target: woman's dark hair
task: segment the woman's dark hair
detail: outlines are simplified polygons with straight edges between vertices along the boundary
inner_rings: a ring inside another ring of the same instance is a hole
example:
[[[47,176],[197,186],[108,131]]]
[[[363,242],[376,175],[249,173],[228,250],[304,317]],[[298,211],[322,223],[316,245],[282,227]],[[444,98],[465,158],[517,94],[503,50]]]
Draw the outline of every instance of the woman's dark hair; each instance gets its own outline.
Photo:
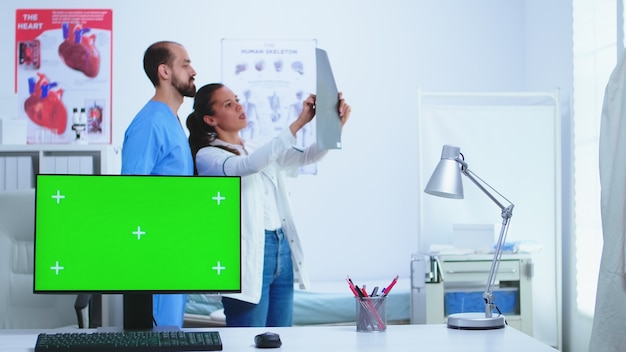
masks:
[[[215,114],[213,96],[216,91],[225,86],[220,83],[212,83],[204,86],[199,89],[194,97],[193,112],[191,112],[186,121],[186,125],[189,132],[189,144],[191,149],[194,162],[194,169],[196,174],[195,162],[197,152],[201,149],[210,145],[217,137],[217,133],[214,127],[209,125],[205,122],[203,117],[207,115],[212,116]],[[238,151],[227,148],[222,148],[238,155]]]

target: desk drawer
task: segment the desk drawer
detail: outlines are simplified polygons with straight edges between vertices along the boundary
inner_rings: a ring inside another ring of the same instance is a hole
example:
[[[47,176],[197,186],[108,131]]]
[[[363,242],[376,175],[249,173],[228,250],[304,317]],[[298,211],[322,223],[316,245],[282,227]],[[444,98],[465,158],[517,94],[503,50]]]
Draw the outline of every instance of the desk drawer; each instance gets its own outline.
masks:
[[[443,264],[443,270],[444,282],[471,282],[473,281],[486,282],[491,266],[492,261],[445,261]],[[502,260],[499,265],[498,271],[496,275],[496,281],[516,281],[520,279],[520,266],[518,260]]]

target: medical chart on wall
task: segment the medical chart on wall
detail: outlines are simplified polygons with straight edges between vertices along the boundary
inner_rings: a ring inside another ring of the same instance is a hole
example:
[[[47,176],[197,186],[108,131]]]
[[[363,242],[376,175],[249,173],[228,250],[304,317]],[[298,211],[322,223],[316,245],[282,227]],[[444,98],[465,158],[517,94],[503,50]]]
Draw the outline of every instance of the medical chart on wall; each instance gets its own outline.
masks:
[[[304,101],[308,95],[316,93],[316,40],[260,40],[222,39],[222,82],[238,96],[245,109],[248,125],[242,132],[242,139],[266,141],[288,127],[300,114]],[[298,132],[296,147],[304,148],[316,140],[315,123],[309,123]],[[315,163],[302,169],[301,173],[315,174],[316,170]]]
[[[70,143],[91,144],[111,144],[112,34],[112,9],[17,9],[16,14],[15,72],[15,91],[18,96],[18,118],[26,120],[26,128],[27,144],[66,144]]]

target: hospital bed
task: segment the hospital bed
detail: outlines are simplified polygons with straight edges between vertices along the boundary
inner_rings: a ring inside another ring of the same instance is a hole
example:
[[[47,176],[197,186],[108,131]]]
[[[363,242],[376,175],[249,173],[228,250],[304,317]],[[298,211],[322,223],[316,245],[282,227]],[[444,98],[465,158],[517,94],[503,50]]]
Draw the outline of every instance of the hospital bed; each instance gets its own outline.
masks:
[[[339,281],[337,282],[319,282],[311,284],[311,289],[306,290],[294,289],[294,326],[317,325],[347,325],[355,323],[355,299],[346,282]],[[190,294],[187,302],[184,325],[187,327],[225,326],[225,319],[220,295],[211,295],[199,294]],[[409,280],[399,279],[387,299],[386,307],[388,324],[408,324],[410,319],[410,285]],[[371,280],[372,284],[377,280]]]

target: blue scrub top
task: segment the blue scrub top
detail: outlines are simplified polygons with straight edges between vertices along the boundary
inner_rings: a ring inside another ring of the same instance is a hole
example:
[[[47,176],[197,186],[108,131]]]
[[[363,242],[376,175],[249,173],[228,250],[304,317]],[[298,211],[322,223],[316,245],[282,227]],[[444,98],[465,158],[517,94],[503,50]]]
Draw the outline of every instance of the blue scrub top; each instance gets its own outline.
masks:
[[[190,147],[186,135],[178,118],[172,112],[166,104],[156,101],[149,101],[135,117],[126,130],[122,150],[122,174],[163,175],[193,175],[193,161]]]

